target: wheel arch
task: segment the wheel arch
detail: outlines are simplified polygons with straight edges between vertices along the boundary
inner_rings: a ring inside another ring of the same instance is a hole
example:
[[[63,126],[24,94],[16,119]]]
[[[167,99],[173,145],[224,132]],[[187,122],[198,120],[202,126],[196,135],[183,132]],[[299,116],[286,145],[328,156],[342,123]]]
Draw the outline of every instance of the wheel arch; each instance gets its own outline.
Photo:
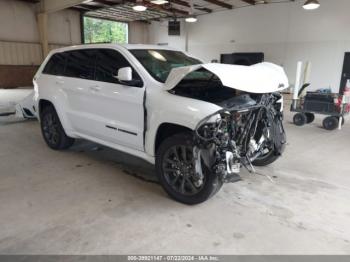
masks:
[[[68,135],[75,138],[75,136],[72,132],[72,128],[66,117],[66,115],[64,111],[61,111],[61,107],[60,109],[57,104],[56,106],[55,103],[48,99],[41,98],[38,103],[38,117],[39,121],[41,119],[41,115],[44,109],[49,106],[52,106],[55,110],[59,118],[63,128],[67,134]]]
[[[55,108],[56,111],[56,109],[54,105],[51,101],[44,99],[40,99],[38,105],[38,112],[39,110],[38,114],[39,113],[38,115],[41,119],[41,115],[44,109],[45,108],[49,106],[51,106]]]
[[[174,135],[179,133],[186,132],[192,132],[194,131],[190,128],[183,125],[179,125],[179,124],[165,122],[159,125],[157,130],[154,142],[154,153],[156,153],[160,145],[166,138]]]

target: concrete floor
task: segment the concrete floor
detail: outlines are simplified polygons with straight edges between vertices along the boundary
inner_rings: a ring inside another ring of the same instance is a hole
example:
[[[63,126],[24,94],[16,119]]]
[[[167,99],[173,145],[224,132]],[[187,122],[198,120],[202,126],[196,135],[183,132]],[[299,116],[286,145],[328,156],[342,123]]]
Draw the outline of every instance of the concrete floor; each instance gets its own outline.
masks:
[[[88,142],[80,141],[71,150],[63,152],[52,151],[43,142],[37,121],[0,120],[0,254],[9,254],[194,254],[350,254],[350,168],[349,164],[350,148],[350,124],[346,124],[342,130],[330,132],[320,128],[321,119],[308,126],[296,127],[290,123],[291,115],[287,114],[286,121],[289,143],[284,157],[270,167],[258,169],[259,175],[242,174],[243,181],[225,185],[220,192],[207,202],[196,206],[186,206],[169,199],[155,180],[153,167],[143,161],[107,148],[98,147]],[[262,174],[273,176],[272,182]]]

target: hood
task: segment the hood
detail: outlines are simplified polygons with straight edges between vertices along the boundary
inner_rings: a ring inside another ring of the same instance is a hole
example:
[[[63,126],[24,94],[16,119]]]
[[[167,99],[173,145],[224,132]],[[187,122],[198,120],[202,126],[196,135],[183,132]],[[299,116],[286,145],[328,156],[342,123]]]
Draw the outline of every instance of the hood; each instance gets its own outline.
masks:
[[[195,65],[175,68],[171,70],[163,88],[166,90],[171,90],[188,74],[201,68],[204,68],[217,76],[221,81],[224,86],[251,93],[270,93],[283,90],[289,87],[288,79],[282,67],[271,63],[264,62],[250,66],[230,65],[226,64],[212,63]]]

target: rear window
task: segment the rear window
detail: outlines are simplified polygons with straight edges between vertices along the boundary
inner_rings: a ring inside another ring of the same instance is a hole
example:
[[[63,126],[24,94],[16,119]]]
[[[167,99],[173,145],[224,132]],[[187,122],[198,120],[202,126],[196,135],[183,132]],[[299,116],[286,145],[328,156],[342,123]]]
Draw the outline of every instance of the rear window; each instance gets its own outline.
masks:
[[[65,63],[67,55],[66,53],[57,53],[52,56],[46,65],[43,71],[43,73],[53,75],[63,75],[65,68]]]
[[[98,81],[119,84],[123,84],[116,79],[115,76],[120,68],[125,67],[132,67],[132,81],[129,82],[129,85],[137,87],[142,87],[143,83],[141,78],[124,56],[116,50],[103,48],[99,49],[93,49],[84,49],[68,51],[52,55],[43,70],[44,74],[54,75]]]
[[[67,60],[66,67],[64,72],[64,76],[92,80],[94,79],[95,63],[95,52],[96,51],[87,49],[88,50],[81,50],[71,51],[67,52]]]

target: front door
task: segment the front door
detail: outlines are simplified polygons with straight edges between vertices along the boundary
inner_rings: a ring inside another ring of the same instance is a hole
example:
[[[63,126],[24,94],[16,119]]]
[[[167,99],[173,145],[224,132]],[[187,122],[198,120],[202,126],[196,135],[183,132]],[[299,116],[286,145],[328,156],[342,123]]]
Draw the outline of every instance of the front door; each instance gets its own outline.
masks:
[[[339,89],[339,93],[342,94],[344,90],[347,80],[350,79],[350,53],[348,52],[346,52],[344,58],[343,69],[341,79],[340,87]]]
[[[132,67],[125,57],[115,49],[96,49],[96,63],[95,80],[98,84],[96,89],[91,90],[91,96],[94,100],[90,106],[91,112],[95,114],[98,127],[104,131],[99,134],[101,138],[117,144],[143,151],[144,111],[143,103],[145,90],[141,78],[133,67],[133,81],[128,83],[121,83],[115,77],[119,69],[125,67]]]

